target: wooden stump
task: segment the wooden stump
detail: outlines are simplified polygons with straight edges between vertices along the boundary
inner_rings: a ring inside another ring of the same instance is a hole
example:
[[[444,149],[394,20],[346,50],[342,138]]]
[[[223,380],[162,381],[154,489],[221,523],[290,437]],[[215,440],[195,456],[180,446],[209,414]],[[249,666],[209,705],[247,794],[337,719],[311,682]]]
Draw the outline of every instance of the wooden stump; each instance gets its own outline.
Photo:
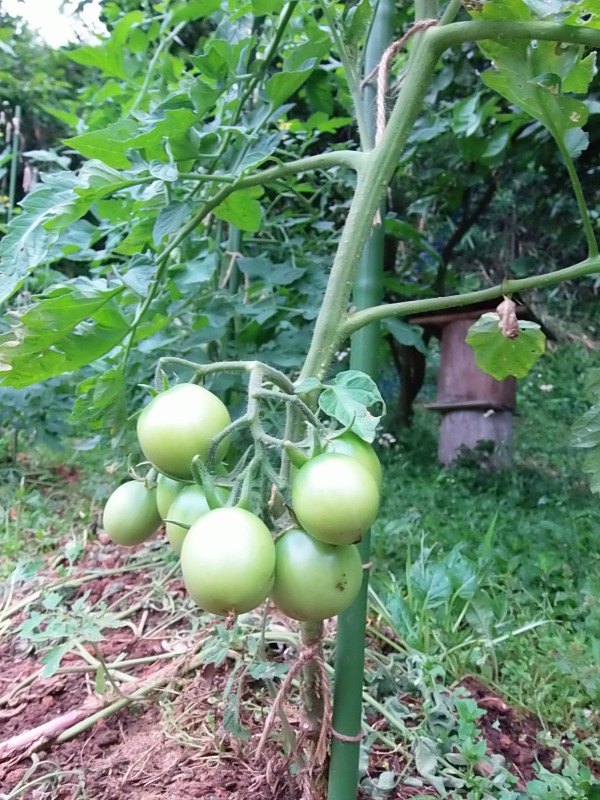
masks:
[[[444,414],[441,425],[438,453],[439,461],[445,465],[451,465],[461,453],[461,449],[474,450],[481,442],[490,442],[493,447],[488,457],[481,458],[487,467],[509,466],[512,442],[513,416],[511,411],[501,411],[474,409],[448,411]]]

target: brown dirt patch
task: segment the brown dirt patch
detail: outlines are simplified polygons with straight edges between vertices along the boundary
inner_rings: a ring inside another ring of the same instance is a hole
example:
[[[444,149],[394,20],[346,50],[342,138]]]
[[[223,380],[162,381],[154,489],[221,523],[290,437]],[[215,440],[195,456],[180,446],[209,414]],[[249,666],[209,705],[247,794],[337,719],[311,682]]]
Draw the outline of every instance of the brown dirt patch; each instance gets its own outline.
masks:
[[[552,771],[552,759],[556,756],[553,752],[538,741],[537,737],[542,730],[539,720],[530,712],[507,705],[500,695],[473,676],[465,676],[459,683],[486,713],[477,721],[487,742],[489,754],[499,754],[504,757],[514,773],[524,782],[535,778],[534,764],[538,762],[548,769]]]
[[[9,793],[23,781],[29,784],[20,797],[35,800],[158,800],[189,800],[194,797],[215,800],[300,800],[301,793],[284,770],[279,745],[270,741],[260,765],[253,758],[271,700],[263,684],[249,679],[244,684],[240,709],[241,720],[251,734],[249,740],[239,744],[223,728],[222,693],[235,660],[231,660],[219,669],[207,665],[172,682],[167,688],[116,713],[68,742],[50,745],[33,756],[18,756],[0,763],[0,792]],[[185,592],[176,573],[165,582],[162,594],[150,594],[155,575],[148,567],[109,575],[100,575],[68,592],[70,601],[89,592],[88,603],[104,602],[117,612],[125,607],[140,606],[126,618],[126,627],[106,630],[100,649],[108,661],[161,656],[157,659],[125,670],[138,680],[169,664],[168,653],[177,652],[196,638],[196,613],[179,603]],[[13,633],[27,615],[26,609],[13,617],[11,632],[0,641],[0,741],[29,730],[83,704],[94,692],[94,673],[83,671],[87,662],[76,651],[64,658],[63,667],[72,670],[43,681],[37,675],[40,669],[38,652]],[[479,720],[490,752],[502,754],[523,782],[531,778],[536,759],[549,768],[552,754],[535,740],[540,729],[534,716],[506,705],[501,697],[470,675],[460,683],[487,713]],[[85,576],[92,570],[117,569],[125,563],[130,553],[98,538],[90,544],[72,576]],[[373,779],[385,771],[405,773],[406,763],[402,755],[376,742],[371,750],[368,774]],[[432,789],[401,786],[390,795],[390,800],[408,800],[416,796],[436,796]],[[41,577],[42,584],[58,579],[56,553]],[[285,706],[292,725],[298,730],[300,725],[297,707],[290,702]],[[401,701],[414,707],[417,718],[423,715],[420,700],[403,695]],[[377,730],[386,731],[385,720],[372,715],[368,723]],[[145,547],[144,558],[149,558],[162,546],[158,542]],[[8,694],[29,676],[36,678],[8,698]],[[277,654],[278,661],[294,656],[284,646]]]

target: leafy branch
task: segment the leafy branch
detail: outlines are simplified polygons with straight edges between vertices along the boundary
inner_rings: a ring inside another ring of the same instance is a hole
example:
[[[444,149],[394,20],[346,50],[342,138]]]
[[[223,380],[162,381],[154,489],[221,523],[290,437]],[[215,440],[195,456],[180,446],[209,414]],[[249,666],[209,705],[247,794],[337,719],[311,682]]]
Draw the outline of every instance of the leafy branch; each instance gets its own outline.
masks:
[[[364,154],[350,151],[334,151],[304,158],[272,167],[242,178],[221,188],[215,195],[204,202],[196,213],[169,242],[157,259],[158,269],[155,277],[142,304],[141,304],[131,325],[122,361],[122,370],[126,367],[127,360],[135,339],[136,332],[146,312],[155,298],[166,272],[169,256],[211,212],[232,194],[243,189],[262,185],[301,172],[338,166],[350,168],[360,172],[365,158]]]

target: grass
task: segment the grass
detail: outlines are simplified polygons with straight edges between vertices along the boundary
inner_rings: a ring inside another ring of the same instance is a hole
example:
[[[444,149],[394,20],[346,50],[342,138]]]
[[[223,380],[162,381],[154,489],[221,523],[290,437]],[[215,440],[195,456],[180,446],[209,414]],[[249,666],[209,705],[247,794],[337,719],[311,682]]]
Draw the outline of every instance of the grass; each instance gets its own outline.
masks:
[[[81,453],[70,450],[58,452],[38,444],[33,446],[21,438],[21,449],[15,460],[9,459],[6,447],[9,437],[0,438],[0,580],[8,576],[18,564],[30,565],[43,555],[59,548],[57,559],[65,558],[71,564],[82,551],[89,536],[94,536],[97,517],[114,481],[108,472],[113,468],[108,464],[106,468],[99,453]]]
[[[401,434],[397,448],[385,458],[386,489],[382,513],[375,538],[374,559],[382,577],[376,585],[383,603],[391,609],[395,626],[412,646],[440,658],[453,675],[475,670],[498,687],[509,700],[534,710],[544,726],[589,730],[597,721],[593,712],[600,697],[600,504],[581,471],[582,452],[569,447],[571,424],[587,409],[581,386],[586,372],[599,361],[597,354],[572,343],[546,355],[529,377],[519,382],[518,413],[515,422],[515,450],[512,468],[497,472],[484,471],[473,458],[448,471],[436,464],[437,433],[430,412],[419,408],[413,428]],[[468,581],[461,590],[460,579]]]

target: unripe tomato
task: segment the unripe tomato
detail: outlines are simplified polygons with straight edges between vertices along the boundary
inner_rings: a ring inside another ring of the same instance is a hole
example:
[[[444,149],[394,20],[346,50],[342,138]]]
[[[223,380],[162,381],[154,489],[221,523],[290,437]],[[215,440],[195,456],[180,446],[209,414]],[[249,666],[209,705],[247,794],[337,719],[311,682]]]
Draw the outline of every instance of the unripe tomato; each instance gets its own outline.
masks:
[[[137,425],[137,432],[140,445],[145,456],[159,471],[174,478],[187,479],[191,478],[191,461],[197,455],[205,461],[213,437],[221,432],[231,421],[230,415],[221,400],[203,387],[188,383],[177,385],[154,397],[141,413]],[[221,460],[226,454],[229,444],[227,438],[219,446],[216,457]]]
[[[355,433],[351,431],[347,431],[338,437],[327,442],[325,449],[326,452],[334,452],[341,453],[353,457],[369,470],[374,478],[379,489],[381,489],[382,479],[382,469],[379,459],[372,446]]]
[[[199,606],[210,613],[225,616],[232,612],[239,614],[252,610],[261,604],[270,592],[273,583],[275,566],[275,546],[268,529],[261,520],[248,511],[238,508],[214,509],[193,524],[183,542],[181,553],[181,564],[184,582],[191,597]]]
[[[168,512],[171,505],[177,496],[184,488],[186,484],[168,477],[160,473],[157,478],[156,497],[157,508],[160,515],[163,520],[167,517]]]
[[[161,519],[156,506],[156,488],[148,489],[143,482],[132,480],[121,485],[111,494],[106,503],[103,514],[103,526],[111,540],[118,544],[131,547],[139,544],[147,539],[157,530],[161,523]]]
[[[181,490],[171,505],[166,516],[166,532],[170,543],[176,553],[180,555],[183,542],[188,530],[176,524],[178,522],[190,526],[202,516],[211,510],[208,504],[204,490],[199,485],[188,485]],[[222,487],[216,487],[215,492],[219,501],[225,503],[230,494],[230,490]]]
[[[371,473],[354,458],[340,453],[324,453],[310,460],[296,474],[292,487],[292,503],[294,512],[302,528],[315,538],[323,542],[336,545],[347,545],[358,541],[371,526],[377,517],[379,502],[379,489]]]
[[[302,530],[294,529],[285,533],[276,543],[276,559],[275,578],[271,598],[277,607],[288,616],[299,621],[318,621],[335,616],[347,608],[358,594],[362,581],[363,569],[357,546],[335,546],[318,541]]]

